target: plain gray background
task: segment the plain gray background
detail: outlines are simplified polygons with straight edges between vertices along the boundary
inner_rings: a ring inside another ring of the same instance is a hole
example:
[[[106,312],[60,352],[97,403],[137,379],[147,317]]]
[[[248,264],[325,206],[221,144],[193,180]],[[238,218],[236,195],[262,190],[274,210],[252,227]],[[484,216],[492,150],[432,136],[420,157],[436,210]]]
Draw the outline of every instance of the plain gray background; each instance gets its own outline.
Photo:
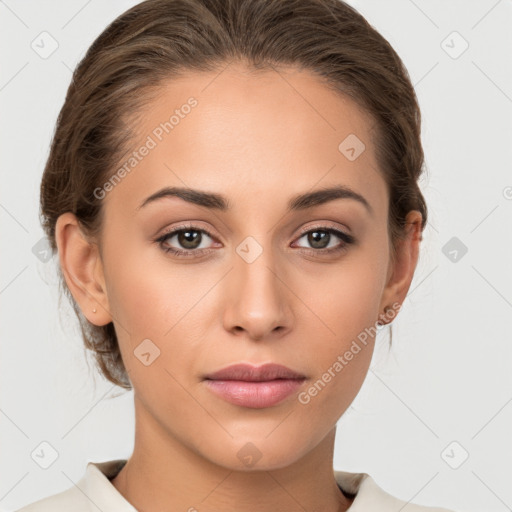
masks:
[[[417,91],[423,116],[423,136],[427,172],[422,183],[430,214],[417,271],[404,307],[393,324],[393,348],[388,356],[388,329],[381,331],[370,370],[359,395],[339,422],[334,468],[369,473],[387,492],[415,503],[440,506],[462,511],[503,511],[512,509],[512,334],[512,42],[512,2],[505,0],[466,1],[350,0],[353,5],[386,37],[403,59]],[[55,267],[57,259],[45,261],[38,216],[39,184],[55,122],[75,65],[105,26],[137,1],[38,1],[0,0],[1,69],[0,78],[2,185],[0,189],[1,249],[0,283],[1,319],[1,405],[0,424],[2,439],[0,510],[11,510],[70,487],[82,477],[87,462],[129,457],[133,444],[133,395],[111,385],[86,363],[76,320],[65,299],[59,310]],[[59,457],[45,470],[31,456],[42,448],[49,442]],[[51,55],[42,55],[42,37],[46,51],[57,45]]]

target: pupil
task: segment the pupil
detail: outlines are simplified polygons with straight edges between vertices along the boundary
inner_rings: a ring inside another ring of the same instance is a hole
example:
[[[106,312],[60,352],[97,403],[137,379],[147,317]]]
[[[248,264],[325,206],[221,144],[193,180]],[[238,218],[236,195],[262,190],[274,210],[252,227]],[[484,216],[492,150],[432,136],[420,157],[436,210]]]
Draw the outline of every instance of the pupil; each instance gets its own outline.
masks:
[[[308,241],[311,245],[312,247],[319,248],[324,248],[328,245],[328,239],[330,235],[329,233],[325,232],[317,231],[313,231],[315,232],[311,232],[308,236]],[[318,242],[319,240],[320,244],[318,245],[317,241]],[[322,243],[326,241],[327,241],[327,243]],[[319,235],[321,236],[316,236]]]
[[[178,234],[178,240],[180,244],[184,247],[188,249],[193,249],[200,245],[200,240],[201,234],[197,231],[183,231]],[[192,237],[192,241],[188,240]],[[199,241],[199,243],[196,242]]]

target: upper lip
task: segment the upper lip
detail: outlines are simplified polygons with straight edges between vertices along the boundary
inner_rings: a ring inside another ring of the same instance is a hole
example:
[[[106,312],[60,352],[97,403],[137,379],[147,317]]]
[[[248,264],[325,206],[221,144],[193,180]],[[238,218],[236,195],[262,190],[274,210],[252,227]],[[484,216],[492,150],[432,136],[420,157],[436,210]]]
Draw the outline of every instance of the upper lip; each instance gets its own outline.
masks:
[[[252,381],[256,382],[273,380],[278,379],[304,379],[305,376],[282,365],[271,363],[264,364],[260,366],[255,366],[245,363],[240,363],[229,366],[210,374],[206,375],[205,379],[212,380],[229,380]]]

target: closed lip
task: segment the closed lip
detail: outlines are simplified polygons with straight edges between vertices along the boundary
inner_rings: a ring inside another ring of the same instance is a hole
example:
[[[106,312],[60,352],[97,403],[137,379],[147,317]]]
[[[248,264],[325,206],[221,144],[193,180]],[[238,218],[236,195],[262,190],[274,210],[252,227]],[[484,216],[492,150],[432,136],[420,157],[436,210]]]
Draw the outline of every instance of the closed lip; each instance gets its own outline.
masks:
[[[256,366],[245,363],[239,363],[224,368],[220,370],[205,376],[205,380],[231,380],[253,382],[269,381],[279,379],[305,379],[305,376],[283,365],[272,363],[267,363],[260,366]]]

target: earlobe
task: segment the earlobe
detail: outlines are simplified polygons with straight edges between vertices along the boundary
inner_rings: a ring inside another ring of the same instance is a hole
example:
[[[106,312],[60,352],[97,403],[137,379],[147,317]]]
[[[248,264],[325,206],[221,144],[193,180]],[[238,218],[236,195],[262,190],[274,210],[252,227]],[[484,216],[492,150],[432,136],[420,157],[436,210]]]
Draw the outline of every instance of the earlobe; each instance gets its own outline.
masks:
[[[81,230],[75,215],[70,212],[66,212],[57,219],[55,233],[60,265],[68,287],[75,300],[86,318],[94,325],[104,325],[112,321],[102,270],[102,264],[97,245],[88,241]]]
[[[379,312],[379,317],[387,315],[381,311],[389,308],[393,304],[402,304],[407,294],[411,284],[418,261],[419,251],[419,245],[422,239],[421,227],[422,217],[420,212],[414,210],[409,212],[406,218],[406,223],[407,235],[405,239],[399,242],[397,249],[397,256],[392,268],[389,269],[388,280],[382,296]]]

